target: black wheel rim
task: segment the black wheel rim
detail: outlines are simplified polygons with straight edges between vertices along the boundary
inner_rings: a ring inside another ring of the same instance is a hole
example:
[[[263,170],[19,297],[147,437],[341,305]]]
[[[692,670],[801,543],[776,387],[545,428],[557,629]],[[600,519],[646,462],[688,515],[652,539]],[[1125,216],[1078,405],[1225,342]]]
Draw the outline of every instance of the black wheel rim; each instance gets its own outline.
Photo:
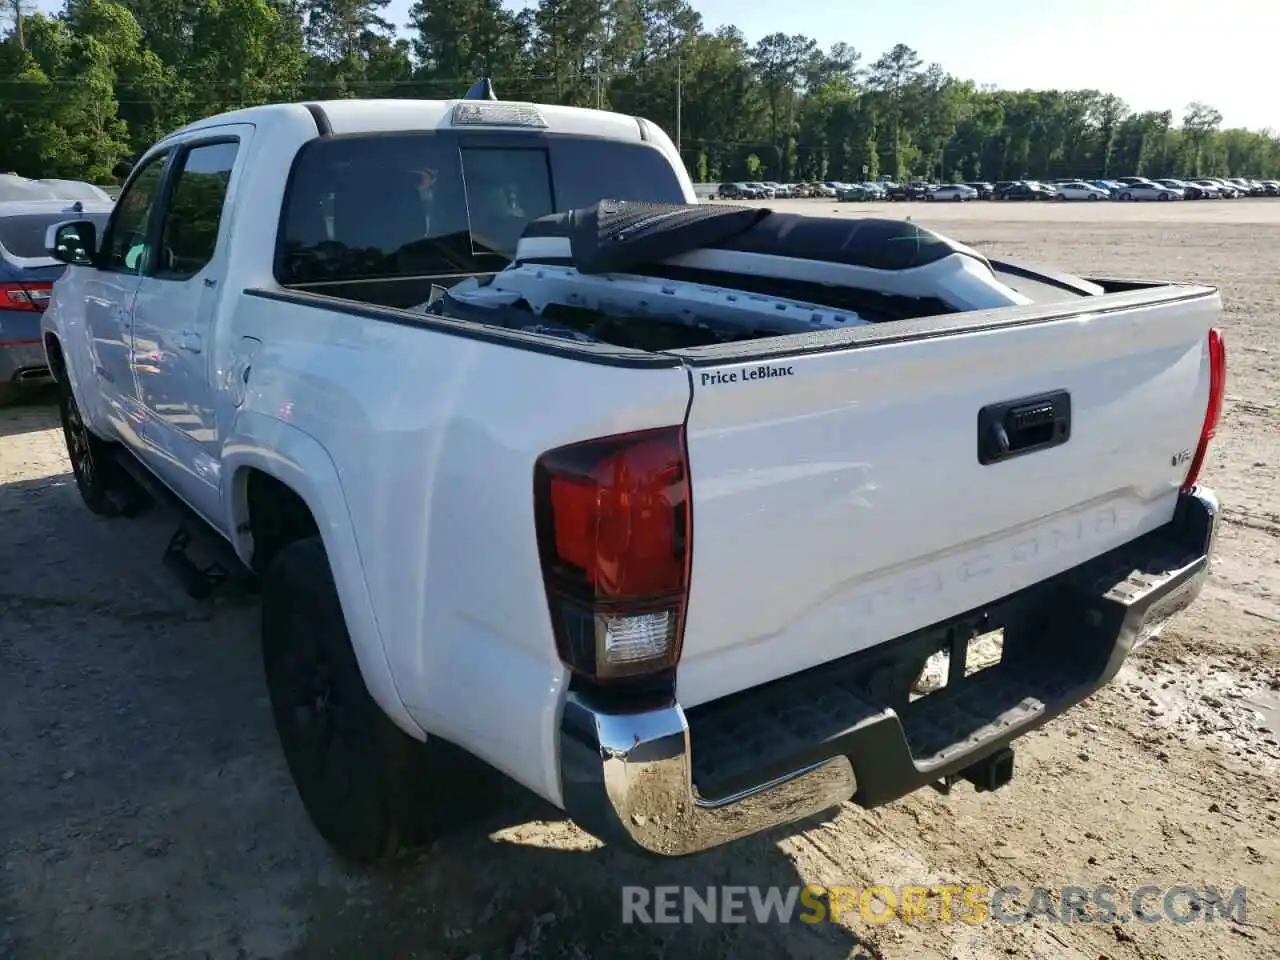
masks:
[[[78,482],[85,488],[92,488],[97,478],[97,473],[89,434],[80,414],[73,393],[68,389],[66,395],[66,412],[64,422],[64,431],[70,460],[73,472]]]
[[[316,798],[323,797],[323,809],[313,808],[313,816],[331,829],[340,829],[355,787],[353,773],[360,765],[361,736],[357,718],[335,681],[335,669],[314,634],[314,625],[295,607],[275,626],[290,640],[289,649],[278,653],[276,658],[275,709],[289,759],[297,780],[310,784]]]

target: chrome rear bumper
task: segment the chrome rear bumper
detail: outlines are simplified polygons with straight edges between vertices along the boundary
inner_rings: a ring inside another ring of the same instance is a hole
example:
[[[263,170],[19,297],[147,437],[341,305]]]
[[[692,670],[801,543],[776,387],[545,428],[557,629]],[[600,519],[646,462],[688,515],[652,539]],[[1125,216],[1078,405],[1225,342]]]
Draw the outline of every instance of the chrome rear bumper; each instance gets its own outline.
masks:
[[[599,712],[575,692],[566,700],[561,728],[561,770],[565,809],[578,824],[607,843],[621,843],[655,855],[676,856],[695,853],[775,826],[807,818],[849,799],[856,792],[852,765],[845,756],[832,757],[716,802],[705,801],[697,797],[692,779],[689,727],[682,708],[676,703],[654,710],[624,714]]]

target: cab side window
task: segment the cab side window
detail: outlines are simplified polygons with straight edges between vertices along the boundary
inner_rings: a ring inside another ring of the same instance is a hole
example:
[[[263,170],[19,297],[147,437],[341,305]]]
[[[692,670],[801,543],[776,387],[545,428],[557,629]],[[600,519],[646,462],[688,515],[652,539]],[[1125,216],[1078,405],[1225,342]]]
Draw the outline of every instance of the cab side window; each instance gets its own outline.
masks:
[[[225,200],[238,149],[238,142],[221,142],[196,146],[185,152],[180,161],[164,216],[155,274],[159,279],[186,280],[196,276],[214,257]]]
[[[126,187],[117,201],[104,237],[99,267],[108,271],[141,274],[149,267],[148,233],[164,170],[170,153],[164,152],[149,159]]]

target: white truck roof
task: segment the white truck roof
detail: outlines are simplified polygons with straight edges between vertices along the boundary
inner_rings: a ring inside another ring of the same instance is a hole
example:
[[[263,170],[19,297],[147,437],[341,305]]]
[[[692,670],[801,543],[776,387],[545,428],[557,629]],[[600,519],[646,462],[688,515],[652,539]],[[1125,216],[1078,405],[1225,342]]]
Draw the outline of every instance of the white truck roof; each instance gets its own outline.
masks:
[[[264,123],[287,116],[295,118],[312,108],[319,108],[335,134],[375,133],[461,127],[473,129],[497,128],[510,129],[525,126],[557,133],[637,142],[647,139],[666,140],[666,135],[660,129],[633,116],[601,110],[515,101],[384,99],[343,99],[257,106],[231,111],[203,119],[174,132],[173,136],[230,123]],[[487,122],[456,123],[458,105],[466,105],[480,114],[493,113],[493,119]],[[519,122],[503,122],[504,113],[507,118],[517,114],[537,116],[544,122],[535,126]]]

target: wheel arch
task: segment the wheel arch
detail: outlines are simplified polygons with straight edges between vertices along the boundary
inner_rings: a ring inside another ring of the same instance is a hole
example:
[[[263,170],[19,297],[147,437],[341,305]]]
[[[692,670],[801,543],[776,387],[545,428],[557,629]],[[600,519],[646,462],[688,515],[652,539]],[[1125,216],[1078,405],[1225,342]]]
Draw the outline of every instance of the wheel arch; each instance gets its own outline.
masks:
[[[56,333],[45,331],[43,337],[43,343],[48,367],[53,380],[60,384],[66,375],[66,362],[61,343]]]
[[[279,549],[296,539],[317,534],[324,545],[354,651],[368,690],[374,700],[401,729],[420,740],[427,734],[410,716],[398,692],[375,614],[352,521],[336,466],[319,441],[295,427],[259,413],[241,412],[224,447],[225,505],[233,546],[243,562],[259,573]]]

